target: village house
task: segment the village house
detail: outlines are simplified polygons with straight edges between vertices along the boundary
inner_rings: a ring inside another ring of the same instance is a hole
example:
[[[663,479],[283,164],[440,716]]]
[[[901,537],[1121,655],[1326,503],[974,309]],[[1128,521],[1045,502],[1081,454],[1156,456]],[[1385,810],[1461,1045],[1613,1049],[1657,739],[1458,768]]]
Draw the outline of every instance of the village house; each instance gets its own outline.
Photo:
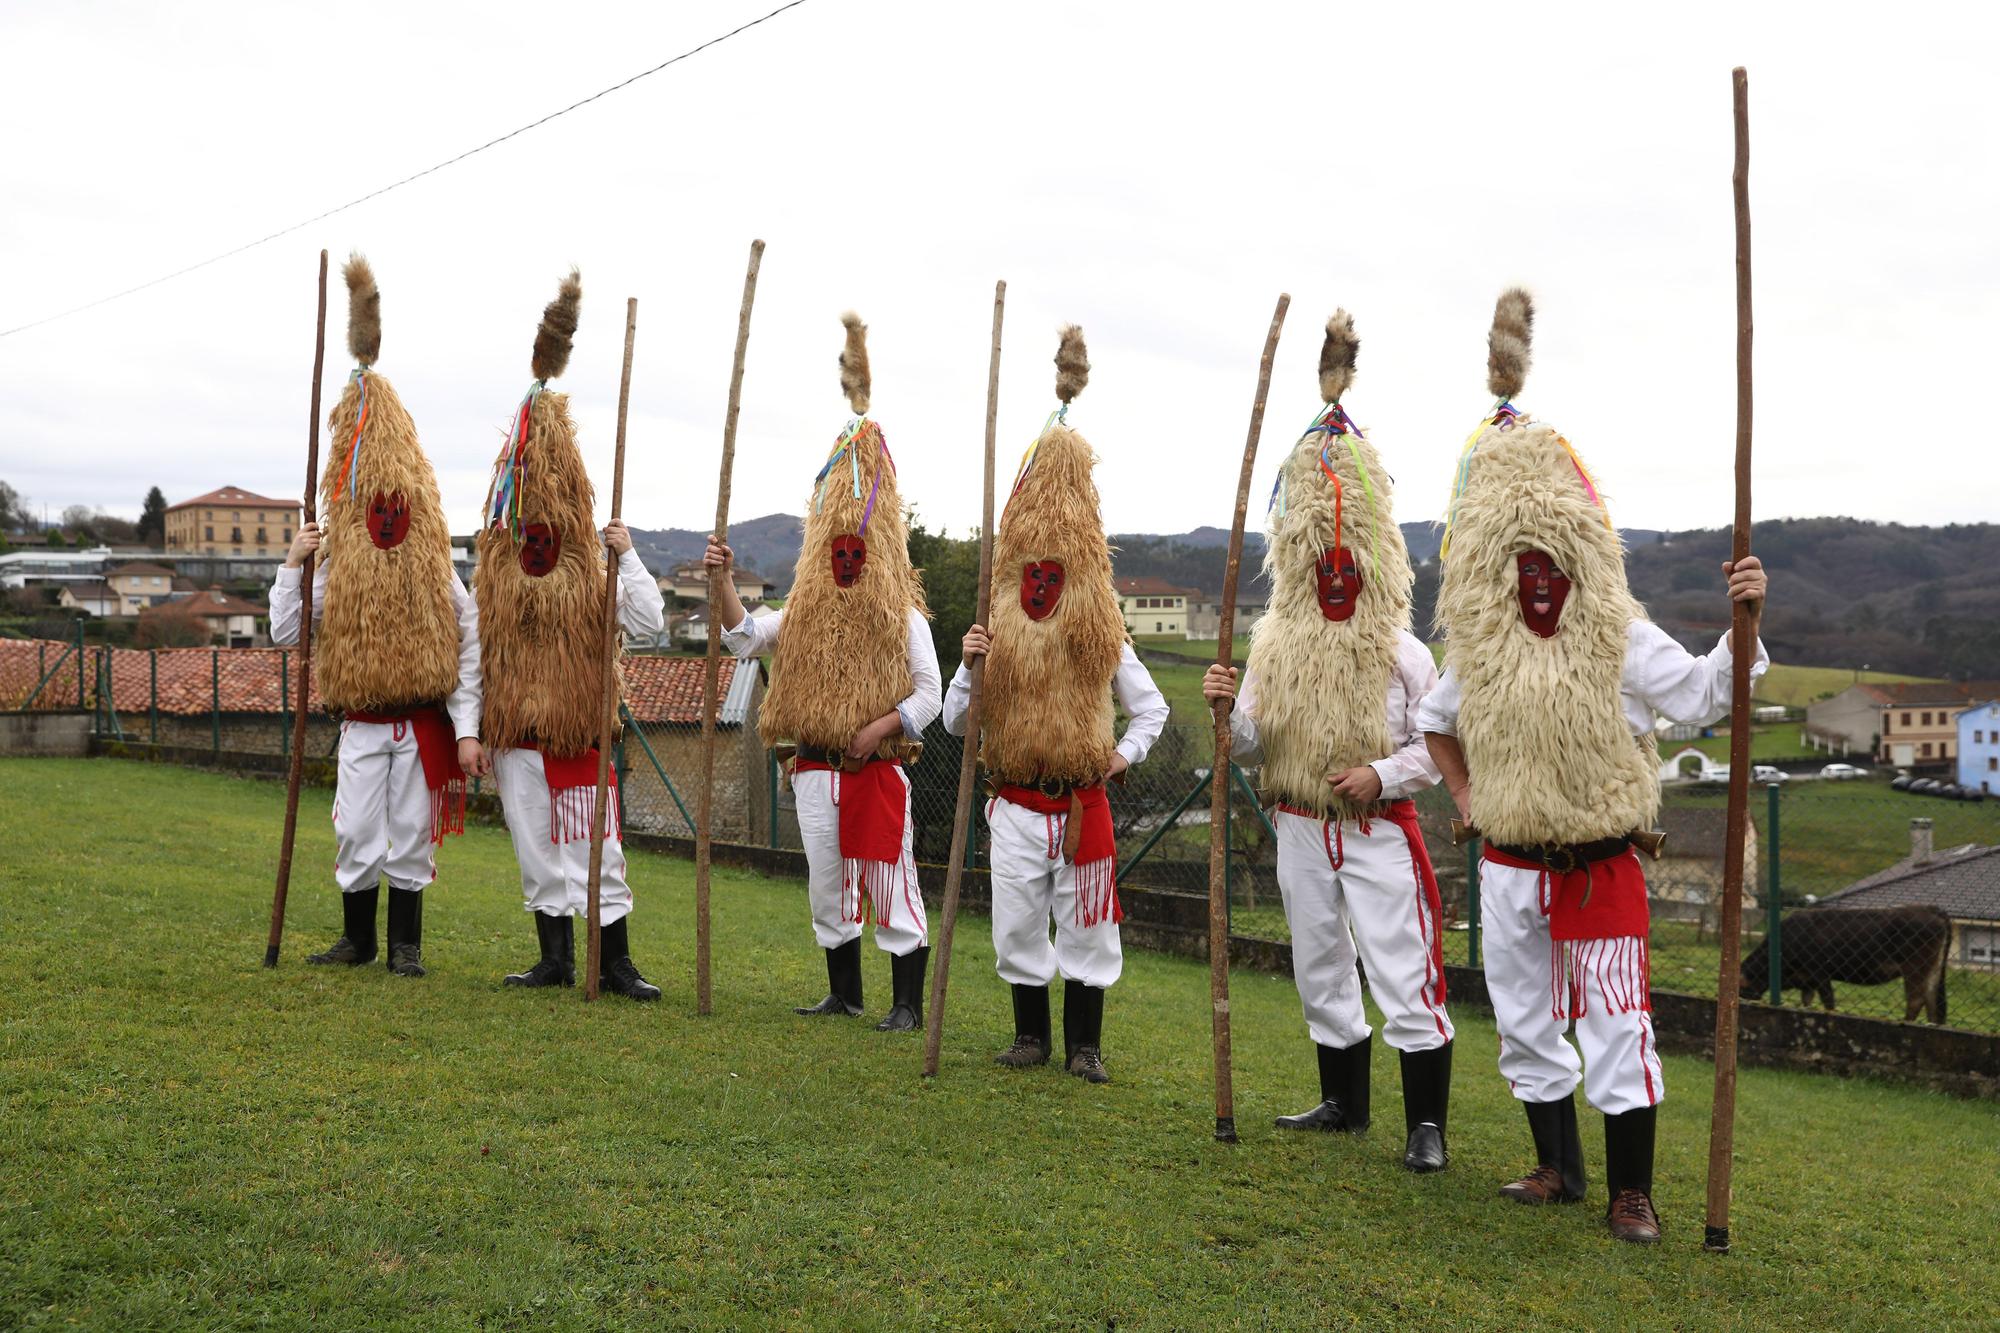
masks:
[[[1115,578],[1115,586],[1127,632],[1136,637],[1161,637],[1188,638],[1188,608],[1190,599],[1200,594],[1149,576]]]
[[[1647,864],[1646,881],[1654,920],[1694,921],[1705,932],[1718,922],[1722,895],[1727,811],[1717,807],[1666,806],[1659,812],[1658,827],[1666,833],[1659,860]],[[1754,868],[1757,863],[1757,835],[1754,822],[1745,822],[1745,866]],[[1742,902],[1746,911],[1756,910],[1758,877],[1753,872],[1745,877]]]
[[[709,579],[706,567],[700,561],[688,561],[675,564],[667,574],[659,576],[656,581],[662,593],[680,599],[683,604],[705,603],[709,594]],[[776,585],[753,571],[738,567],[734,571],[734,585],[738,596],[746,605],[772,597],[777,592]]]
[[[176,591],[191,591],[186,585],[177,589],[174,572],[160,565],[140,562],[121,565],[106,572],[105,580],[117,595],[119,608],[113,615],[135,616],[148,607],[162,603],[170,599]]]
[[[234,648],[261,647],[268,643],[266,632],[268,608],[214,588],[182,595],[174,600],[184,603],[191,612],[209,624],[211,642]]]
[[[1911,820],[1912,855],[1820,901],[1822,906],[1840,908],[1937,907],[1953,920],[1953,937],[1948,957],[1954,965],[2000,972],[2000,846],[1967,844],[1943,850],[1933,850],[1933,820],[1922,818]]]
[[[2000,696],[2000,682],[1942,682],[1858,683],[1832,697],[1807,706],[1806,743],[1824,752],[1841,756],[1867,754],[1876,762],[1901,768],[1952,767],[1959,751],[1957,714],[1976,701]]]
[[[299,520],[300,506],[297,501],[260,496],[234,486],[226,486],[168,507],[165,520],[166,547],[169,552],[215,556],[284,557],[292,540]]]
[[[2000,700],[1989,699],[1959,713],[1956,720],[1958,739],[1958,764],[1956,781],[1963,787],[1989,794],[2000,794]]]
[[[60,586],[57,603],[64,608],[78,610],[87,615],[99,617],[120,615],[118,594],[105,579],[64,581]]]
[[[1220,628],[1220,596],[1206,593],[1189,593],[1185,631],[1190,639],[1202,640],[1218,638]],[[1252,628],[1268,609],[1261,583],[1254,590],[1249,579],[1245,578],[1239,585],[1238,599],[1235,606],[1234,633],[1240,636]]]

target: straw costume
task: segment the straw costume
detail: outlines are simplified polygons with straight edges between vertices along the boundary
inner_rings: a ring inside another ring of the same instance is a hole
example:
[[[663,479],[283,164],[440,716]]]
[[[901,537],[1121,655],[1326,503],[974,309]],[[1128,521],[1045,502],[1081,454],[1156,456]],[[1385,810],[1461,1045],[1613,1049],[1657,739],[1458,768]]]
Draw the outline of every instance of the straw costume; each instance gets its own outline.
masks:
[[[915,868],[907,766],[919,755],[921,732],[939,713],[940,680],[920,578],[909,562],[906,518],[892,457],[880,425],[868,415],[872,383],[863,322],[852,312],[842,316],[847,338],[839,360],[840,382],[853,413],[815,478],[792,588],[783,611],[723,629],[722,644],[739,659],[772,653],[772,684],[760,711],[760,736],[788,762],[809,869],[809,895],[816,938],[826,954],[830,993],[800,1014],[858,1016],[862,1011],[861,931],[872,919],[877,946],[891,956],[892,1007],[877,1028],[897,1032],[919,1027],[928,957],[928,920]]]
[[[587,915],[587,886],[599,760],[601,641],[605,577],[603,547],[592,520],[594,497],[565,395],[546,388],[567,366],[580,309],[580,277],[573,269],[541,316],[532,356],[533,382],[518,408],[496,464],[477,542],[486,739],[521,874],[526,909],[534,915],[541,958],[532,966],[504,979],[509,986],[574,985],[574,920]],[[632,911],[614,769],[600,875],[603,986],[636,1000],[656,1000],[661,992],[642,977],[629,955],[627,915]],[[630,546],[619,555],[619,618],[623,632],[651,637],[664,625],[663,596]]]
[[[1416,722],[1417,707],[1438,681],[1432,654],[1409,630],[1412,569],[1393,511],[1393,484],[1374,445],[1340,406],[1354,373],[1358,344],[1351,316],[1340,310],[1328,321],[1319,370],[1323,409],[1283,462],[1268,511],[1265,567],[1272,591],[1269,611],[1253,628],[1247,673],[1231,720],[1234,758],[1258,766],[1277,834],[1279,879],[1294,948],[1295,976],[1319,1064],[1321,1103],[1301,1115],[1278,1118],[1280,1128],[1359,1131],[1369,1125],[1371,1034],[1355,964],[1357,947],[1384,1021],[1384,1039],[1401,1054],[1406,1119],[1405,1165],[1420,1172],[1443,1169],[1453,1029],[1446,1011],[1439,894],[1411,798],[1439,778]],[[1234,675],[1215,666],[1208,685]]]
[[[1610,1223],[1619,1239],[1656,1241],[1659,1227],[1651,1201],[1655,1117],[1665,1089],[1650,1014],[1647,889],[1635,846],[1658,846],[1650,831],[1659,803],[1653,736],[1656,717],[1705,725],[1728,712],[1732,653],[1726,634],[1707,656],[1694,657],[1649,621],[1627,587],[1622,544],[1594,478],[1563,435],[1514,407],[1528,367],[1533,308],[1527,293],[1514,288],[1499,299],[1489,342],[1489,388],[1498,401],[1470,438],[1459,465],[1445,535],[1438,621],[1448,634],[1445,675],[1419,713],[1448,779],[1454,753],[1469,779],[1460,801],[1486,839],[1480,881],[1487,981],[1501,1037],[1500,1070],[1525,1107],[1538,1155],[1537,1168],[1501,1192],[1524,1203],[1576,1202],[1586,1189],[1573,1095],[1581,1069],[1587,1099],[1604,1114]],[[1573,1023],[1582,1056],[1564,1035]],[[1767,664],[1759,644],[1753,676]]]
[[[330,416],[331,451],[319,501],[321,541],[313,591],[315,679],[326,707],[343,712],[334,810],[335,876],[343,895],[344,930],[338,942],[309,962],[359,965],[376,957],[375,915],[381,878],[389,881],[388,968],[399,975],[421,977],[422,889],[435,878],[435,848],[447,833],[462,833],[465,785],[458,742],[472,741],[475,755],[482,711],[477,607],[454,571],[438,487],[412,421],[390,384],[374,370],[381,339],[379,288],[366,260],[355,254],[342,269],[350,294],[349,348],[358,363]],[[287,562],[271,588],[271,634],[278,645],[298,641],[300,568]]]
[[[1101,1054],[1104,995],[1122,972],[1114,833],[1105,785],[1109,776],[1143,760],[1165,724],[1169,708],[1130,646],[1113,581],[1089,443],[1065,422],[1069,406],[1088,381],[1089,364],[1080,328],[1064,328],[1056,357],[1058,406],[1025,456],[996,533],[991,585],[991,646],[984,678],[981,752],[990,796],[985,813],[991,836],[992,921],[999,974],[1011,987],[1017,1036],[996,1061],[1015,1068],[1048,1063],[1052,1042],[1048,986],[1059,973],[1065,981],[1064,1016],[1067,1070],[1096,1084],[1108,1081]],[[944,700],[946,730],[963,736],[970,695],[970,668],[962,663]],[[1122,740],[1114,735],[1114,696],[1130,720]]]

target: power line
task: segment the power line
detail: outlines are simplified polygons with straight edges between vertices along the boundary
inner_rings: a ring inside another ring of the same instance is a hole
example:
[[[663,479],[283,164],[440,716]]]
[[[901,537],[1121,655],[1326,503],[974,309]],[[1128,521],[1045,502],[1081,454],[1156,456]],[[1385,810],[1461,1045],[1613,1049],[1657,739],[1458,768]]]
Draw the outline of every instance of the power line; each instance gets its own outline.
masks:
[[[807,0],[789,0],[778,8],[600,91],[439,163],[285,228],[135,286],[0,333],[0,339],[45,325],[123,298],[148,289],[235,256],[350,209],[451,166],[559,118],[764,23]]]

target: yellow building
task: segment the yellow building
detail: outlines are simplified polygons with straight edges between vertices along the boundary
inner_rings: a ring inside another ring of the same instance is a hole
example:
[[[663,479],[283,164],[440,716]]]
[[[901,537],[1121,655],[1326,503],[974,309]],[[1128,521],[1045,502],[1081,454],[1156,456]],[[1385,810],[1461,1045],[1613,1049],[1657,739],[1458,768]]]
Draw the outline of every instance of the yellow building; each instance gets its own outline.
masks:
[[[1135,637],[1161,637],[1186,638],[1188,633],[1187,621],[1190,592],[1153,577],[1117,577],[1115,585],[1127,631]]]
[[[296,501],[262,497],[233,486],[224,487],[168,507],[165,518],[166,549],[170,552],[216,556],[283,557],[297,529],[300,506]]]

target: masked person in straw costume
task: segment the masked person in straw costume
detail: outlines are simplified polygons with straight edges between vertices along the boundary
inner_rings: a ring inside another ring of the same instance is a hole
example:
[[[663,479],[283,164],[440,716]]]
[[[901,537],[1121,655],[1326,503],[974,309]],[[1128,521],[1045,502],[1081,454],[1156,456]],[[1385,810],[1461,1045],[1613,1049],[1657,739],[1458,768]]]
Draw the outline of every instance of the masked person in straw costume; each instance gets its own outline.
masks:
[[[893,461],[880,425],[868,416],[871,385],[864,324],[851,312],[843,316],[847,342],[839,359],[841,385],[855,414],[816,476],[792,589],[782,612],[750,619],[732,585],[730,548],[710,540],[705,563],[721,572],[719,610],[723,646],[741,660],[771,652],[773,681],[761,709],[759,732],[766,745],[792,744],[790,775],[809,872],[809,895],[815,935],[826,956],[830,993],[798,1014],[859,1016],[863,1003],[860,935],[865,921],[873,918],[876,945],[891,956],[892,1006],[877,1030],[904,1031],[920,1027],[928,956],[928,919],[913,859],[908,765],[920,751],[919,737],[940,711],[940,678],[921,581],[909,562],[907,526]]]
[[[1014,1068],[1048,1063],[1052,1044],[1049,985],[1058,974],[1063,978],[1066,1069],[1094,1084],[1110,1081],[1102,1057],[1103,999],[1122,971],[1115,841],[1105,783],[1144,759],[1168,718],[1169,708],[1130,645],[1116,593],[1088,442],[1065,423],[1068,407],[1087,382],[1089,364],[1080,328],[1063,329],[1056,358],[1058,407],[1027,454],[998,528],[992,566],[991,631],[974,624],[963,638],[963,660],[943,704],[946,730],[963,736],[970,695],[970,664],[985,653],[981,750],[988,781],[993,930],[999,975],[1011,988],[1017,1036],[995,1061]],[[1114,737],[1113,698],[1130,719],[1123,738]]]
[[[1405,1167],[1422,1173],[1444,1168],[1453,1031],[1445,1006],[1439,892],[1411,798],[1439,780],[1417,723],[1417,707],[1438,681],[1433,656],[1409,631],[1412,570],[1392,509],[1392,482],[1376,450],[1339,403],[1353,376],[1358,343],[1350,315],[1338,310],[1328,324],[1319,369],[1324,409],[1284,461],[1269,509],[1266,567],[1272,590],[1270,609],[1253,629],[1247,674],[1232,714],[1233,757],[1261,767],[1263,789],[1275,802],[1279,881],[1293,944],[1295,976],[1318,1059],[1321,1101],[1303,1114],[1277,1118],[1279,1128],[1358,1132],[1369,1125],[1371,1032],[1362,1004],[1356,949],[1384,1020],[1384,1038],[1400,1055],[1406,1120]],[[1236,669],[1211,666],[1203,690],[1211,700],[1234,696]]]
[[[343,714],[334,805],[335,877],[342,894],[344,932],[330,948],[307,958],[311,963],[360,965],[377,957],[376,918],[381,879],[389,881],[387,968],[398,976],[421,976],[422,891],[435,877],[434,851],[446,833],[463,832],[465,776],[489,771],[480,741],[481,683],[477,607],[453,569],[447,528],[432,467],[422,451],[414,424],[390,384],[374,370],[381,337],[379,289],[368,263],[357,254],[342,269],[350,294],[349,347],[358,364],[330,416],[331,459],[321,484],[320,522],[303,525],[270,591],[272,641],[290,645],[299,639],[301,565],[309,554],[319,552],[313,590],[315,682],[324,705]]]
[[[594,497],[564,394],[546,388],[566,367],[580,310],[580,278],[573,269],[543,313],[531,355],[534,381],[519,407],[496,465],[478,542],[477,596],[483,630],[484,734],[521,873],[526,909],[534,916],[540,956],[533,966],[504,978],[510,986],[537,987],[575,984],[574,921],[587,915],[587,886],[599,760],[604,559],[592,521]],[[627,929],[633,898],[626,879],[615,770],[599,872],[603,987],[639,1001],[657,1000],[662,992],[641,976],[630,955]],[[665,623],[662,595],[638,558],[623,523],[613,522],[602,535],[619,559],[618,615],[624,633],[651,636]]]
[[[1706,656],[1694,656],[1649,621],[1627,587],[1621,541],[1591,474],[1563,435],[1514,407],[1528,368],[1533,307],[1527,293],[1514,288],[1499,298],[1490,339],[1489,388],[1499,401],[1468,443],[1460,462],[1445,537],[1438,619],[1447,632],[1446,673],[1420,710],[1420,725],[1461,814],[1485,839],[1480,885],[1486,976],[1501,1041],[1500,1071],[1525,1107],[1537,1154],[1536,1168],[1501,1189],[1504,1196],[1529,1204],[1578,1202],[1586,1187],[1574,1100],[1580,1072],[1588,1102],[1604,1114],[1609,1229],[1617,1239],[1650,1244],[1661,1234],[1652,1196],[1656,1112],[1665,1090],[1650,1012],[1647,887],[1635,846],[1657,850],[1656,718],[1706,725],[1730,709],[1732,654],[1743,649],[1726,633]],[[1757,559],[1723,565],[1729,599],[1749,604],[1754,633],[1767,583]],[[1768,660],[1757,642],[1751,678],[1761,676]],[[1573,1023],[1581,1056],[1565,1035]]]

